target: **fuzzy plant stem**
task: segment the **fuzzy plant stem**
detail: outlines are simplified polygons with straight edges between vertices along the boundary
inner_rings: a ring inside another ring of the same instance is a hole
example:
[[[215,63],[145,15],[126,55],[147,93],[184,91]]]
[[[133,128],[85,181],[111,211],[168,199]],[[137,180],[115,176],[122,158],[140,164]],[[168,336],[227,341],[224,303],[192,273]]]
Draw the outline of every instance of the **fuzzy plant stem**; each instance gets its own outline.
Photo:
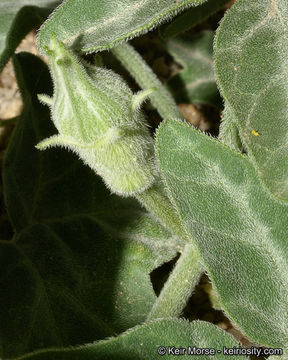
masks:
[[[122,64],[130,73],[134,78],[140,87],[144,90],[149,89],[153,87],[158,89],[154,93],[150,95],[151,102],[156,108],[163,119],[172,118],[182,118],[174,99],[167,89],[163,85],[147,64],[143,59],[133,47],[127,43],[125,43],[115,47],[111,50],[116,57]]]
[[[199,280],[200,277],[204,270],[201,262],[201,258],[197,247],[192,244],[192,239],[190,239],[183,228],[181,221],[164,191],[160,186],[155,185],[135,197],[164,225],[176,235],[186,242],[184,249],[173,270],[163,288],[149,315],[148,319],[168,317],[178,317],[181,313]]]
[[[148,319],[168,317],[176,317],[180,315],[199,279],[203,271],[198,250],[191,242],[182,225],[181,221],[169,199],[161,186],[155,185],[135,196],[142,205],[143,205],[167,228],[182,239],[186,244],[183,251],[159,296],[153,307]],[[182,118],[177,106],[172,96],[159,80],[148,65],[131,45],[124,43],[113,48],[112,51],[125,68],[129,71],[139,85],[144,91],[152,88],[158,89],[150,95],[151,101],[163,119],[172,118]]]
[[[196,250],[191,244],[186,244],[182,253],[164,286],[159,296],[154,304],[150,313],[148,316],[148,320],[160,318],[176,317],[180,316],[190,296],[198,282],[203,271],[199,253]]]
[[[135,195],[136,199],[153,215],[154,215],[159,222],[165,227],[167,228],[174,234],[186,242],[191,243],[188,236],[184,230],[181,221],[169,199],[165,193],[162,187],[154,184],[154,185],[143,192],[139,194]]]

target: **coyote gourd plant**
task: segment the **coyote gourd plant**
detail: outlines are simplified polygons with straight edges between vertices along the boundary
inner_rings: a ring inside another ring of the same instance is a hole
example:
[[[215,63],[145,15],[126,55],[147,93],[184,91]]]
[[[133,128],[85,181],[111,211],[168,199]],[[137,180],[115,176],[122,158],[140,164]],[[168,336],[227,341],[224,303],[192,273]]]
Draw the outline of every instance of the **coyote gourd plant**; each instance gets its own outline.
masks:
[[[252,359],[256,357],[288,360],[288,120],[288,2],[284,0],[238,0],[224,13],[225,0],[118,0],[114,2],[101,0],[67,0],[55,8],[57,1],[14,1],[0,3],[2,68],[11,55],[24,106],[22,114],[14,120],[16,125],[3,162],[3,205],[1,209],[0,270],[1,293],[0,300],[1,334],[0,355],[4,359],[58,360],[140,359],[176,358],[215,359]],[[203,273],[208,275],[212,286],[211,301],[251,343],[248,347],[214,324],[204,321],[183,319],[184,309]],[[183,68],[165,84],[160,81],[139,53],[128,41],[159,26],[157,36],[164,50]],[[216,138],[200,132],[183,119],[175,103],[189,102],[211,107],[222,113],[219,134]],[[25,34],[42,22],[55,7],[54,11],[38,31],[39,50],[49,59],[49,69],[41,59],[29,53],[12,54]],[[175,264],[163,281],[160,293],[156,296],[150,277],[153,270],[173,260]],[[149,125],[149,108],[143,105],[147,99],[163,120],[154,134]],[[216,12],[223,17],[215,33],[201,23]]]

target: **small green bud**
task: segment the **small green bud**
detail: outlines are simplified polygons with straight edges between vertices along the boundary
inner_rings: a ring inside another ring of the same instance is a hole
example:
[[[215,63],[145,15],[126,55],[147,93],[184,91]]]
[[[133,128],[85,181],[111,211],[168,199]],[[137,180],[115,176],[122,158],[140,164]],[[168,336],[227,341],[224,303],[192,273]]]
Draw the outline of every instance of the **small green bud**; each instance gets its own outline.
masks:
[[[139,193],[150,187],[154,180],[153,153],[153,140],[148,131],[143,113],[139,109],[141,103],[154,89],[147,90],[134,95],[121,77],[109,70],[102,68],[96,68],[89,65],[83,66],[74,54],[52,36],[49,48],[47,50],[50,60],[51,71],[54,83],[54,94],[53,98],[43,95],[39,95],[39,100],[50,106],[53,120],[59,134],[42,141],[36,147],[41,150],[53,146],[63,146],[72,150],[88,165],[98,174],[102,176],[105,182],[112,191],[125,196]]]

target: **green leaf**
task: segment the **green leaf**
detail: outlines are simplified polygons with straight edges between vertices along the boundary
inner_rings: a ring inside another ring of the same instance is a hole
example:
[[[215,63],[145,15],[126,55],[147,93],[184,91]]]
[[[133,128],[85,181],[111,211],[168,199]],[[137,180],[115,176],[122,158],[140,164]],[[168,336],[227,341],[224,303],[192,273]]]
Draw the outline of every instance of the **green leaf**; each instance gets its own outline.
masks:
[[[2,0],[0,6],[0,73],[23,38],[33,29],[40,26],[42,22],[46,19],[50,12],[59,2],[55,0],[29,0],[28,2],[24,0]]]
[[[171,22],[162,26],[160,29],[160,34],[165,40],[178,35],[194,27],[224,7],[230,0],[209,0],[196,8],[190,9],[179,15]]]
[[[144,33],[154,28],[186,8],[190,6],[197,6],[207,0],[184,0],[180,1],[168,0],[160,0],[156,1],[152,0],[118,0],[116,5],[112,2],[104,0],[93,1],[89,0],[67,0],[59,8],[49,20],[44,25],[39,35],[39,44],[42,49],[49,44],[52,32],[55,33],[57,39],[63,42],[68,46],[86,53],[96,51],[108,49],[123,41],[128,40],[136,36]]]
[[[287,344],[288,325],[288,266],[287,262],[288,254],[287,248],[288,206],[275,199],[263,186],[248,157],[232,150],[221,143],[178,121],[167,121],[159,129],[157,139],[157,150],[161,172],[171,199],[179,213],[186,228],[196,241],[224,309],[233,322],[253,341],[262,345],[282,347]]]
[[[177,62],[183,66],[184,70],[180,71],[177,75],[170,79],[168,83],[168,87],[178,103],[198,103],[221,107],[222,102],[218,91],[215,79],[213,67],[213,41],[214,33],[211,31],[203,31],[191,39],[190,37],[179,37],[172,39],[167,42],[167,48]]]
[[[216,60],[216,71],[222,95],[229,106],[240,132],[240,136],[262,179],[275,196],[283,200],[288,200],[288,167],[286,166],[288,157],[288,124],[287,120],[288,104],[288,73],[286,61],[288,54],[288,34],[287,30],[288,12],[288,2],[284,0],[258,0],[253,1],[239,0],[227,13],[218,30],[215,44]]]
[[[288,358],[287,354],[282,356],[277,355],[273,356],[269,356],[269,359],[272,360],[287,360]]]
[[[52,85],[48,69],[37,58],[21,52],[14,60],[14,67],[24,104],[24,108],[20,119],[18,119],[16,128],[13,135],[13,140],[10,142],[4,162],[3,180],[5,201],[11,221],[15,230],[18,231],[27,226],[48,216],[58,216],[63,213],[65,206],[65,199],[63,199],[63,190],[57,192],[62,195],[62,202],[58,202],[61,209],[54,208],[53,213],[51,213],[52,204],[48,196],[41,207],[41,199],[44,196],[39,196],[39,191],[42,191],[41,183],[47,175],[42,172],[45,168],[45,162],[50,163],[54,163],[59,170],[65,166],[65,159],[57,163],[58,156],[54,154],[50,153],[50,158],[39,155],[37,151],[34,147],[36,143],[36,138],[47,133],[52,134],[53,130],[50,124],[49,117],[49,109],[40,104],[37,98],[37,93],[47,92],[48,94],[52,94]],[[55,192],[58,188],[54,185]],[[37,121],[41,121],[39,125]]]
[[[39,140],[55,131],[51,126],[48,109],[37,101],[37,92],[52,93],[51,82],[47,67],[38,58],[26,53],[20,53],[13,60],[24,100],[24,111],[18,122],[9,148],[4,166],[4,181],[6,206],[16,232],[12,241],[1,241],[0,281],[1,285],[0,310],[1,338],[0,357],[13,357],[42,347],[75,345],[114,335],[138,324],[145,320],[156,299],[148,273],[165,262],[171,260],[182,247],[181,243],[130,199],[123,200],[110,194],[100,179],[71,153],[56,149],[44,152],[36,151],[35,146]]]
[[[57,219],[46,224],[36,224],[24,230],[11,242],[1,242],[1,287],[3,291],[0,300],[1,305],[0,310],[2,341],[2,356],[13,357],[32,350],[52,346],[66,346],[89,342],[109,336],[127,329],[145,320],[156,298],[150,282],[149,273],[156,267],[175,256],[175,239],[170,239],[166,232],[150,218],[144,216],[139,212],[126,212],[125,217],[117,217],[118,224],[112,225],[104,221],[105,214],[101,216],[80,214],[69,216],[64,220]],[[127,217],[133,220],[134,215],[134,224],[127,227]],[[119,211],[126,211],[122,207]]]
[[[220,360],[226,359],[227,355],[222,355],[223,347],[230,348],[237,347],[237,342],[229,335],[212,324],[200,321],[195,321],[191,323],[184,320],[174,319],[163,319],[149,322],[134,328],[115,338],[76,348],[51,350],[27,355],[20,359],[43,360],[107,360],[142,360],[162,358],[163,359],[174,359],[179,358],[179,353],[173,356],[176,348],[180,348],[185,349],[185,353],[182,352],[181,359],[187,360],[192,358],[198,360],[207,360],[215,357],[212,355],[188,355],[188,346],[193,352],[193,347],[200,349],[215,350],[216,358]],[[160,356],[157,351],[160,347],[165,348],[166,355]],[[228,356],[233,359],[245,360],[245,356]]]

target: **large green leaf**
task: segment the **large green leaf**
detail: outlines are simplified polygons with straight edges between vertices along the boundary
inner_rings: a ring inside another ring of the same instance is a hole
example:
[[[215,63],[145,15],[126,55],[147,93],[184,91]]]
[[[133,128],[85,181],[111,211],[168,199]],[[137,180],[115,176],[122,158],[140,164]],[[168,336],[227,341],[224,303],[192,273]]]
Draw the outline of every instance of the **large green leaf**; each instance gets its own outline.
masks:
[[[35,146],[43,137],[51,135],[55,131],[51,126],[48,109],[39,103],[36,96],[38,92],[52,93],[48,68],[37,58],[29,54],[21,53],[14,60],[17,78],[21,88],[25,106],[7,153],[4,168],[4,183],[6,205],[16,233],[12,241],[1,241],[0,281],[2,290],[0,300],[1,343],[0,352],[5,358],[20,355],[26,352],[49,346],[64,346],[80,344],[113,335],[143,322],[156,299],[148,274],[156,267],[175,257],[179,241],[158,224],[133,201],[112,196],[98,177],[72,154],[60,149],[43,152],[36,151]]]
[[[232,150],[228,147],[181,122],[167,121],[159,129],[157,139],[157,150],[161,172],[170,195],[187,229],[196,241],[225,311],[235,324],[252,340],[262,345],[283,347],[288,345],[288,250],[287,246],[288,214],[288,205],[275,199],[263,186],[254,168],[246,156]]]
[[[0,7],[0,73],[3,68],[22,39],[33,29],[41,25],[42,22],[46,19],[50,12],[59,2],[55,0],[1,0]]]
[[[237,342],[229,335],[212,324],[200,321],[189,322],[177,319],[165,319],[148,322],[141,326],[136,327],[117,337],[107,340],[77,348],[52,350],[30,354],[20,359],[43,360],[111,360],[133,360],[168,359],[178,359],[180,354],[181,359],[187,360],[192,358],[198,360],[207,360],[215,358],[222,360],[226,359],[227,355],[223,354],[223,348],[237,348]],[[200,349],[215,350],[215,355],[189,355],[188,350],[189,345],[192,351],[193,347]],[[235,359],[244,360],[245,356],[229,356],[230,359]],[[157,351],[159,347],[164,348],[166,354],[163,352],[161,357],[161,350]],[[178,349],[185,349],[185,353],[181,352],[175,353]]]
[[[261,177],[268,188],[279,198],[288,201],[288,123],[287,119],[288,107],[288,70],[287,66],[288,48],[288,2],[284,0],[256,0],[252,1],[238,0],[235,4],[227,13],[219,28],[215,42],[216,62],[216,71],[222,95],[233,112],[233,116],[240,131],[240,135]]]
[[[45,24],[40,33],[39,38],[39,44],[42,49],[49,44],[52,31],[56,34],[57,39],[63,41],[65,44],[83,52],[89,52],[107,49],[112,47],[122,41],[130,39],[138,35],[146,32],[190,6],[197,6],[207,0],[184,0],[180,1],[168,0],[117,0],[117,2],[104,0],[90,1],[92,0],[66,0]]]
[[[168,39],[176,36],[194,27],[224,7],[230,0],[209,0],[195,8],[189,9],[182,14],[179,15],[171,22],[162,26],[160,30],[160,34],[164,39]]]
[[[198,103],[221,107],[221,101],[215,79],[213,67],[213,42],[214,32],[210,31],[203,31],[191,39],[191,37],[177,37],[172,39],[167,42],[167,48],[178,63],[182,65],[185,68],[175,76],[170,79],[168,83],[168,87],[178,103],[184,102],[191,103]]]
[[[154,268],[175,255],[174,244],[167,234],[149,218],[142,218],[141,213],[129,212],[124,219],[118,216],[118,227],[104,222],[103,216],[77,214],[64,220],[52,221],[47,224],[36,224],[24,230],[10,242],[1,242],[1,289],[0,306],[2,353],[5,357],[19,355],[32,350],[49,346],[66,346],[72,344],[79,344],[110,336],[127,329],[145,320],[156,298],[150,282],[149,274]],[[139,221],[134,221],[133,228],[126,229],[127,217],[139,217]]]

